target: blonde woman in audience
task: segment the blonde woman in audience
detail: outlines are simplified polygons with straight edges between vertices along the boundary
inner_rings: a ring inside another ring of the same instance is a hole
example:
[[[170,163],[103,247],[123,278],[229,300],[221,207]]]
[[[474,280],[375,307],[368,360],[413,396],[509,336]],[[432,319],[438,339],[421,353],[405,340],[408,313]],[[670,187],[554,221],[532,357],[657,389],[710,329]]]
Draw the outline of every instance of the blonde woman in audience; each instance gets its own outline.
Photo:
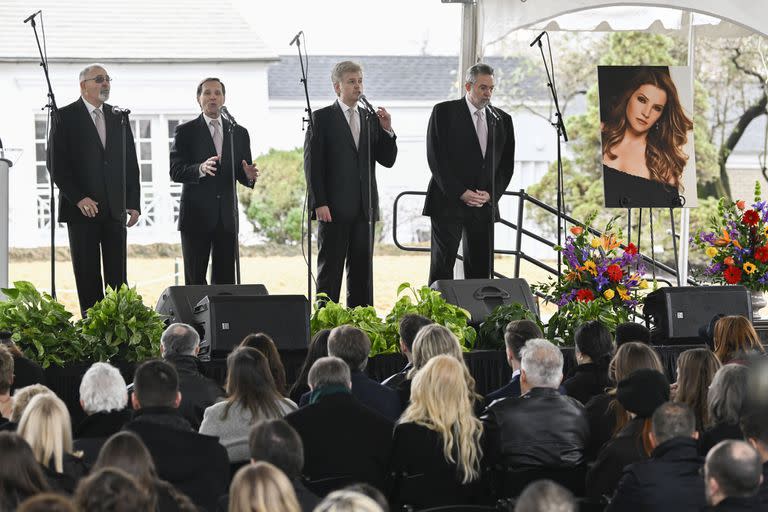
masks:
[[[38,395],[44,393],[55,394],[51,389],[41,384],[35,384],[18,389],[14,395],[14,403],[11,414],[10,419],[11,422],[18,424],[26,407],[33,398]]]
[[[418,509],[443,505],[450,505],[476,502],[480,475],[482,423],[473,414],[473,396],[467,386],[467,369],[463,363],[448,355],[437,355],[429,360],[413,379],[411,401],[394,430],[390,474],[399,475],[393,483],[391,501],[399,506],[409,505]]]
[[[713,336],[715,354],[722,364],[737,363],[745,363],[747,357],[755,353],[764,353],[764,349],[752,324],[747,318],[740,316],[725,316],[716,321]]]
[[[33,398],[26,407],[18,425],[18,433],[30,446],[37,462],[41,465],[52,487],[69,494],[73,492],[78,482],[87,472],[87,467],[79,456],[73,453],[73,445],[70,416],[64,403],[57,397],[51,393],[41,393]]]
[[[315,508],[313,512],[382,512],[382,508],[371,498],[361,493],[347,490],[333,491]]]
[[[241,468],[234,477],[230,488],[229,499],[229,512],[301,512],[293,487],[287,477],[272,464],[265,462],[258,462]]]
[[[708,391],[716,373],[721,368],[721,363],[712,351],[707,348],[697,348],[684,351],[677,359],[677,381],[672,387],[672,399],[676,402],[686,403],[693,410],[696,420],[696,430],[701,434],[709,421],[709,414],[707,402]]]

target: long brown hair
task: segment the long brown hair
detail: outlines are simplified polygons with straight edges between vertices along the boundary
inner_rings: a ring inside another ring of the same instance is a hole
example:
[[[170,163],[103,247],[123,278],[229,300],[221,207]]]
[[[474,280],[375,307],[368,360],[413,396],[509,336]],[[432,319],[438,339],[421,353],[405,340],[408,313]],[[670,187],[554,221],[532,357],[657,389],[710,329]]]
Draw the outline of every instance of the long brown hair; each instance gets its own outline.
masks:
[[[626,342],[619,347],[609,366],[609,377],[612,382],[617,383],[624,379],[636,370],[650,368],[665,373],[660,359],[656,352],[648,345],[638,342]],[[609,410],[613,410],[615,417],[614,435],[624,428],[631,418],[629,414],[616,398],[616,388],[610,388],[607,393],[613,398],[609,405]]]
[[[21,501],[42,492],[49,490],[49,485],[29,445],[18,434],[10,432],[0,432],[0,471],[0,510],[15,510]]]
[[[277,390],[265,356],[259,350],[248,347],[239,347],[228,355],[227,360],[228,370],[226,384],[227,397],[225,406],[221,416],[221,420],[226,420],[231,406],[235,403],[239,403],[243,409],[249,410],[255,420],[260,417],[271,418],[279,418],[284,416],[279,404],[283,399]]]
[[[667,101],[658,120],[647,132],[645,156],[646,164],[652,179],[680,188],[680,179],[689,156],[682,149],[687,141],[687,132],[693,129],[693,123],[686,115],[680,102],[676,87],[670,76],[668,68],[650,67],[642,67],[629,81],[624,92],[610,110],[602,130],[602,141],[603,153],[611,160],[618,158],[611,150],[622,141],[629,126],[626,115],[627,105],[637,90],[644,85],[652,85],[661,89],[666,93]]]
[[[277,390],[281,395],[286,396],[287,389],[286,382],[286,372],[274,340],[268,334],[259,332],[247,335],[240,344],[241,347],[250,347],[259,350],[266,358],[276,386]]]
[[[709,424],[709,416],[707,400],[708,390],[716,372],[722,365],[713,352],[707,348],[697,348],[684,351],[678,358],[677,392],[674,401],[684,403],[691,407],[696,418],[696,429],[701,432],[705,426]]]
[[[715,353],[721,363],[725,364],[734,359],[744,355],[751,351],[755,351],[764,352],[760,339],[750,321],[746,318],[742,316],[731,315],[720,318],[716,323],[714,329],[713,337]]]

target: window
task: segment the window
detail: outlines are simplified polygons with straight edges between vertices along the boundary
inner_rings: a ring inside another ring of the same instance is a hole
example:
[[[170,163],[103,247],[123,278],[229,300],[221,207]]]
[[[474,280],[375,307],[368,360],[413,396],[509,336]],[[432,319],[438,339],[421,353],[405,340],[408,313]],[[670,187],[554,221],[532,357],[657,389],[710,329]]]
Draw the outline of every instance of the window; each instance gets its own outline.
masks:
[[[151,141],[152,135],[151,124],[151,119],[132,119],[131,124],[141,176],[142,183],[152,183],[152,146]]]
[[[36,168],[37,184],[49,184],[49,174],[46,167],[46,158],[47,118],[39,118],[35,120],[35,152]]]

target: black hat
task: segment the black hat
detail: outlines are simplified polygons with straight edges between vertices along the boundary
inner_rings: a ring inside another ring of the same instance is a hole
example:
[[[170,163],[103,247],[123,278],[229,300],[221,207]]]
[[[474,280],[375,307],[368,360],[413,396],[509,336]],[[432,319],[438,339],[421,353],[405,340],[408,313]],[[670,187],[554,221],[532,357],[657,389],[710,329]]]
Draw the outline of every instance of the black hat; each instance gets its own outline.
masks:
[[[648,418],[652,416],[656,408],[670,399],[670,383],[664,374],[656,370],[650,369],[639,369],[618,383],[616,397],[620,404],[628,411],[633,413],[642,418]]]

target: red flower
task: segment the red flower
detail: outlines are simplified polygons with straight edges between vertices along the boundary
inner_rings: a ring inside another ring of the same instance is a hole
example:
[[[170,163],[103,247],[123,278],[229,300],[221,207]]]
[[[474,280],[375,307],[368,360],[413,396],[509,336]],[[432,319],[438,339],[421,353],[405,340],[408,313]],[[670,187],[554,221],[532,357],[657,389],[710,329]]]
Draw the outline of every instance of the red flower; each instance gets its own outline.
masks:
[[[620,266],[616,264],[612,264],[607,267],[606,272],[610,280],[614,282],[618,282],[623,276],[623,272]]]
[[[629,243],[625,249],[624,250],[625,254],[635,255],[638,253],[638,249],[633,243]]]
[[[725,279],[728,284],[737,284],[741,280],[742,272],[740,268],[734,266],[730,266],[726,268],[723,274]]]
[[[576,294],[576,301],[588,302],[593,301],[595,297],[592,290],[586,289],[579,289]]]
[[[754,256],[756,260],[762,263],[768,262],[768,246],[760,246],[755,249]]]
[[[742,221],[745,225],[752,226],[756,225],[760,219],[758,212],[754,210],[748,210],[743,214]]]

